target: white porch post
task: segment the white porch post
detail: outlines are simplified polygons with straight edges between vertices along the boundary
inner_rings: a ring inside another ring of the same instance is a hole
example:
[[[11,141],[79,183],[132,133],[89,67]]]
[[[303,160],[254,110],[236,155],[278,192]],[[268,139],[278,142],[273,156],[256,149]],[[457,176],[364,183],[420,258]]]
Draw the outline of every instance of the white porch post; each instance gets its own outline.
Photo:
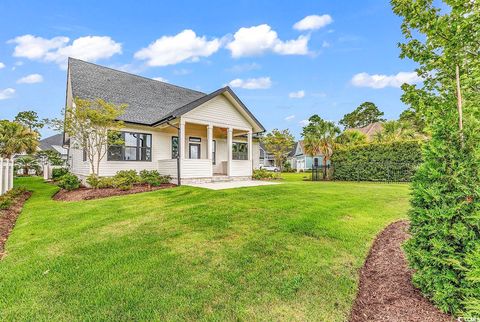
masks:
[[[1,195],[5,192],[4,187],[4,182],[5,178],[4,173],[4,159],[2,158],[0,158],[0,195]]]
[[[252,130],[249,130],[247,135],[248,139],[247,150],[248,148],[248,160],[253,161],[253,153],[252,134]]]
[[[232,142],[233,132],[233,128],[228,128],[227,131],[227,153],[228,157],[227,168],[227,175],[230,176],[231,176],[232,170],[231,172],[232,166]]]
[[[11,162],[8,174],[9,180],[9,190],[13,188],[13,184],[14,174],[13,176],[14,168],[14,161],[15,160],[11,159]]]
[[[180,123],[180,128],[179,147],[180,159],[183,160],[185,159],[186,148],[185,135],[185,121],[181,120]]]
[[[210,123],[207,127],[207,158],[208,160],[212,160],[213,146],[213,127]]]

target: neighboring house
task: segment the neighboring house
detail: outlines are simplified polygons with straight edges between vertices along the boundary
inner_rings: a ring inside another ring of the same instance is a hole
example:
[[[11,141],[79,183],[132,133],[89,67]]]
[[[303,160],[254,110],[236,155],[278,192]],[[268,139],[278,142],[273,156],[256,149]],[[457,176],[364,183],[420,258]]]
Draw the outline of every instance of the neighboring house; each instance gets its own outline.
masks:
[[[63,147],[63,134],[56,134],[39,141],[39,150],[43,151],[47,151],[49,150],[54,151],[59,153],[62,160],[67,161],[68,155],[68,151],[67,149]]]
[[[273,154],[269,153],[263,143],[260,143],[259,146],[259,158],[260,156],[259,165],[260,167],[275,166],[275,160]]]
[[[380,122],[374,122],[364,127],[356,128],[352,128],[348,130],[352,131],[350,130],[355,130],[365,134],[367,136],[367,140],[370,141],[374,139],[375,134],[379,133],[383,131],[383,124]]]
[[[293,169],[294,169],[298,172],[310,169],[315,165],[320,167],[322,164],[323,155],[311,156],[306,155],[304,151],[304,144],[303,140],[299,140],[301,141],[296,142],[292,151],[289,155],[289,159],[291,163]],[[330,163],[330,161],[327,162]]]
[[[177,178],[177,155],[180,157],[180,178],[184,181],[211,181],[221,176],[223,180],[251,178],[253,169],[259,167],[259,144],[252,139],[253,134],[266,131],[262,125],[228,86],[208,94],[89,63],[69,57],[67,73],[67,86],[66,97],[67,107],[74,107],[74,97],[85,99],[101,99],[114,104],[127,104],[126,112],[118,119],[125,123],[122,131],[123,145],[109,146],[106,157],[100,161],[99,176],[113,176],[119,170],[134,169],[138,171],[145,169],[158,171],[162,174]],[[64,142],[69,148],[70,168],[72,172],[83,179],[91,173],[91,169],[82,150],[65,134]]]

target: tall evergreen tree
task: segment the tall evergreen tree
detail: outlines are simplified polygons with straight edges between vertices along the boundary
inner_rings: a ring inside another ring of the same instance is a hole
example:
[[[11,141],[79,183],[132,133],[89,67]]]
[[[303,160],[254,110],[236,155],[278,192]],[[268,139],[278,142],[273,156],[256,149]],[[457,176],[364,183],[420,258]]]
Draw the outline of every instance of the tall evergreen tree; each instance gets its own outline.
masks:
[[[456,0],[443,1],[448,9],[435,7],[432,0],[391,0],[394,12],[403,18],[402,31],[407,41],[400,45],[402,58],[410,58],[419,64],[418,73],[424,80],[421,86],[403,85],[404,93],[402,99],[424,117],[427,129],[431,137],[424,149],[424,162],[418,170],[413,182],[412,209],[410,215],[412,237],[405,246],[411,267],[415,270],[413,280],[415,285],[438,306],[443,310],[457,315],[478,317],[480,313],[480,230],[480,143],[480,1]]]
[[[352,112],[344,115],[342,119],[338,122],[342,125],[347,129],[353,128],[357,128],[366,126],[372,123],[386,121],[382,116],[384,115],[373,102],[364,102],[359,106]]]

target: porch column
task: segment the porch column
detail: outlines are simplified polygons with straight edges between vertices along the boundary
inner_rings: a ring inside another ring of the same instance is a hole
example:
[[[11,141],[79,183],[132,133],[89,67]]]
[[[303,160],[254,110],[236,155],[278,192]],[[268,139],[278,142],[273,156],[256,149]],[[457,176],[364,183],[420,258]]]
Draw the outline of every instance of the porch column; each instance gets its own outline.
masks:
[[[227,153],[228,157],[227,168],[227,175],[230,176],[231,176],[232,162],[232,142],[233,132],[233,128],[228,128],[227,131]]]
[[[207,128],[207,158],[208,160],[212,160],[213,146],[213,127],[212,125],[208,125]]]
[[[252,161],[253,159],[253,152],[252,135],[252,130],[249,130],[247,135],[248,141],[247,145],[248,153],[248,160]]]
[[[180,129],[179,138],[179,147],[180,159],[183,160],[185,159],[186,148],[185,135],[185,122],[182,120],[179,125]]]

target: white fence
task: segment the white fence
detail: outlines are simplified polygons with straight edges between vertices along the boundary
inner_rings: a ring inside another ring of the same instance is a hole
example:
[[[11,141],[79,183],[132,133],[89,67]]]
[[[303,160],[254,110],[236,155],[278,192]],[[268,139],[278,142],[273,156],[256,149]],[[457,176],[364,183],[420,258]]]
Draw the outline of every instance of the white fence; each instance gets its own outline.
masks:
[[[14,161],[12,160],[0,158],[0,195],[2,195],[9,190],[13,188],[13,181],[14,165]]]

